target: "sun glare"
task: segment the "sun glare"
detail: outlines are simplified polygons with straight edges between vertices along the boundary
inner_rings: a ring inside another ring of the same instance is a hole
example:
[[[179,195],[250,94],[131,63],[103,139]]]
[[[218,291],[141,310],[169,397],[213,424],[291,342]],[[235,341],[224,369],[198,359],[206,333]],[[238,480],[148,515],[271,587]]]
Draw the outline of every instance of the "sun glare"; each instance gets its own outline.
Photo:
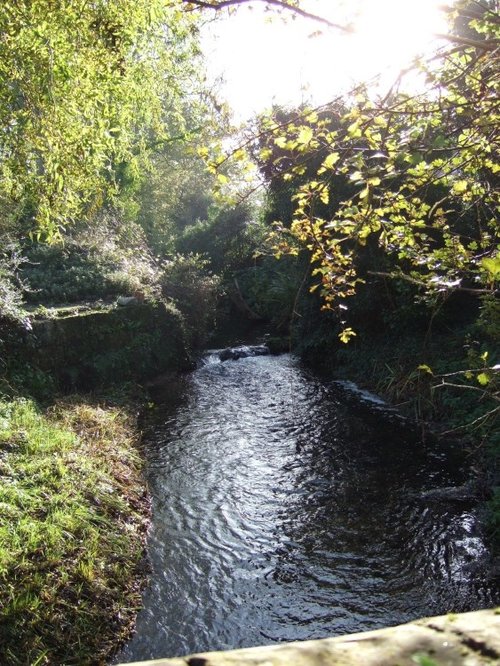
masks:
[[[446,20],[439,8],[443,0],[306,0],[300,5],[306,10],[335,22],[352,25],[352,32],[346,34],[313,21],[300,18],[284,20],[278,17],[271,20],[260,3],[251,7],[243,7],[235,14],[210,26],[205,33],[204,42],[211,77],[222,76],[224,80],[223,93],[239,118],[244,119],[272,104],[296,105],[304,101],[323,103],[348,90],[356,83],[373,79],[376,75],[381,74],[382,85],[387,85],[419,53],[429,52],[437,42],[435,35],[446,31]]]
[[[413,57],[422,52],[429,51],[436,39],[435,34],[446,31],[446,21],[439,7],[441,0],[371,0],[358,0],[358,4],[351,2],[349,6],[358,5],[358,14],[353,23],[353,34],[344,38],[344,48],[354,80],[367,78],[389,69],[395,72],[405,67]],[[316,1],[314,5],[326,5],[326,2]]]

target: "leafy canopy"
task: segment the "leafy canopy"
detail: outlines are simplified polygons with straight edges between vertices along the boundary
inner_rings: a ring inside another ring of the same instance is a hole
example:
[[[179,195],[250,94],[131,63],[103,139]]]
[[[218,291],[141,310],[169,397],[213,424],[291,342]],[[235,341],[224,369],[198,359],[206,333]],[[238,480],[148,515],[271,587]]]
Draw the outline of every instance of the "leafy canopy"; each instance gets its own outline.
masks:
[[[485,4],[458,2],[450,19],[466,18],[468,35],[450,33],[449,44],[428,60],[417,62],[412,73],[418,72],[425,81],[425,90],[414,95],[405,91],[403,76],[383,99],[375,99],[367,86],[359,86],[345,102],[348,108],[332,125],[332,118],[338,115],[338,103],[321,109],[307,109],[284,124],[272,114],[262,121],[265,140],[259,158],[264,162],[272,160],[273,179],[294,184],[292,225],[278,224],[277,249],[297,252],[297,245],[308,248],[326,309],[345,308],[344,300],[355,293],[361,278],[356,266],[360,248],[373,241],[394,261],[390,276],[406,279],[421,287],[428,298],[459,289],[479,294],[497,294],[500,267],[498,210],[499,206],[499,38],[500,20],[495,3]],[[346,180],[354,189],[331,209],[327,204],[345,190]],[[354,332],[347,327],[340,336],[346,342]],[[277,148],[286,151],[286,168],[282,168],[284,155],[275,156]]]
[[[153,136],[163,138],[182,131],[185,94],[196,80],[196,14],[184,11],[183,2],[155,0],[99,0],[89,3],[82,0],[5,0],[0,15],[0,203],[4,231],[23,222],[27,230],[37,229],[40,235],[55,235],[79,218],[99,208],[104,200],[115,195],[119,188],[117,173],[124,163],[136,168]]]

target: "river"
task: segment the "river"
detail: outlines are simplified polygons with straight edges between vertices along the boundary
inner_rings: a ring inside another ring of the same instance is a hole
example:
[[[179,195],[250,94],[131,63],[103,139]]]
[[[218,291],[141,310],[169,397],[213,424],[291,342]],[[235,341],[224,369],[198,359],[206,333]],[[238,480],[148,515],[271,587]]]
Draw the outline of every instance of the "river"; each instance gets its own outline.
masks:
[[[153,501],[153,523],[149,541],[152,575],[137,622],[137,633],[117,658],[122,662],[174,656],[202,651],[323,637],[394,625],[417,617],[489,607],[500,602],[499,594],[487,580],[488,555],[479,530],[473,502],[439,490],[463,484],[468,478],[470,461],[450,444],[422,443],[410,433],[343,399],[337,386],[315,376],[290,355],[252,357],[222,363],[212,354],[199,369],[184,379],[179,399],[159,409],[147,438],[149,483]]]

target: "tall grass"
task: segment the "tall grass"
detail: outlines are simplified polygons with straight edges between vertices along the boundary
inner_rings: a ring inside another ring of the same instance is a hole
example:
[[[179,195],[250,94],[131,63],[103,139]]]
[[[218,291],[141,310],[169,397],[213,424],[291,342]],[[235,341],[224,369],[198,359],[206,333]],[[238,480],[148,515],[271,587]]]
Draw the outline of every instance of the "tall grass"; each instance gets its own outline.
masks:
[[[19,400],[11,403],[0,402],[0,663],[8,665],[103,663],[129,631],[139,600],[141,575],[140,566],[147,523],[147,502],[140,476],[140,459],[136,450],[133,424],[121,410],[73,402],[61,403],[48,414],[42,415],[31,401]]]

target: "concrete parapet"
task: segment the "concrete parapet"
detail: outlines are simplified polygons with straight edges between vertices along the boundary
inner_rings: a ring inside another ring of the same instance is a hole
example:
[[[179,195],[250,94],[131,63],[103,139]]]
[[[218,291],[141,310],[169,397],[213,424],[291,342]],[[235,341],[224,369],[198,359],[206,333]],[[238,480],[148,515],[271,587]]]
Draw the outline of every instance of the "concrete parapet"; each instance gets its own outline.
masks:
[[[339,637],[269,646],[208,653],[136,663],[128,666],[486,666],[500,666],[500,609],[495,609],[423,619],[399,626]]]

